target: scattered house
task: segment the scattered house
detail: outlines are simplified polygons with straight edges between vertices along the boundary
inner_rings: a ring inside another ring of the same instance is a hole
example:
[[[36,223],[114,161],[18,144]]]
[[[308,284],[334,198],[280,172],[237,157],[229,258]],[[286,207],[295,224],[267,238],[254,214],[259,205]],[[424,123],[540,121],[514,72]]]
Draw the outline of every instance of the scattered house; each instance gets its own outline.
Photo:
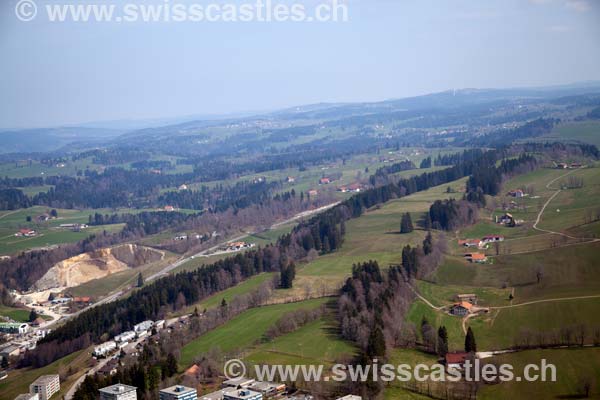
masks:
[[[452,315],[461,316],[465,316],[473,312],[473,305],[470,303],[466,301],[460,301],[462,302],[456,303],[450,308],[450,312]]]
[[[456,297],[456,299],[459,303],[464,301],[473,304],[477,304],[478,300],[478,298],[476,294],[457,294]]]
[[[481,240],[475,239],[466,239],[464,240],[458,240],[458,244],[461,246],[468,247],[479,247],[480,241]]]
[[[30,393],[39,395],[40,400],[47,400],[51,398],[54,394],[60,391],[60,380],[59,375],[43,375],[36,379],[30,386]]]
[[[337,189],[337,191],[344,193],[351,192],[357,193],[361,191],[362,190],[362,186],[359,184],[355,183],[348,186],[342,186]]]
[[[13,344],[9,344],[11,345],[6,346],[1,350],[0,351],[0,358],[5,359],[10,359],[11,357],[15,357],[20,355],[21,353],[21,348],[18,346]]]
[[[37,232],[34,230],[26,228],[22,229],[21,229],[13,236],[20,237],[31,237],[36,236]]]
[[[114,337],[114,340],[119,343],[123,343],[131,341],[136,338],[136,333],[133,331],[126,331]]]
[[[289,183],[293,183],[295,182],[295,178],[290,176],[289,175],[286,179],[286,182]]]
[[[241,241],[237,242],[231,242],[226,244],[225,246],[225,250],[228,251],[238,251],[240,250],[254,247],[256,245],[253,243],[248,243]]]
[[[318,191],[313,189],[312,189],[308,191],[308,195],[312,197],[316,196],[318,195]]]
[[[469,356],[469,354],[465,352],[459,352],[455,353],[447,353],[445,357],[445,362],[447,369],[453,369],[460,370],[464,369],[465,363]]]
[[[75,303],[82,304],[90,304],[91,302],[91,297],[87,296],[82,296],[80,297],[74,297],[73,300]]]
[[[99,390],[100,394],[100,400],[137,400],[137,388],[135,387],[123,384],[116,384],[111,386],[106,387]]]
[[[159,390],[159,400],[197,400],[197,389],[180,385],[176,385],[166,388]]]
[[[140,332],[146,332],[152,328],[154,324],[154,322],[150,320],[147,320],[135,325],[134,326],[134,332],[139,335]]]
[[[325,177],[319,180],[319,184],[321,185],[325,185],[331,183],[331,180],[329,178]]]
[[[103,357],[117,348],[117,346],[116,342],[111,340],[94,347],[93,355],[97,357]]]
[[[79,230],[88,228],[88,225],[86,224],[71,223],[69,224],[60,224],[59,227],[61,228],[70,229],[73,231],[79,231]]]
[[[568,164],[564,163],[558,163],[556,166],[557,169],[566,169],[568,168]]]
[[[114,360],[110,360],[110,361],[106,363],[103,367],[98,370],[98,374],[99,374],[106,377],[111,376],[117,373],[118,371],[118,361]]]
[[[504,236],[500,235],[488,235],[486,236],[485,236],[481,239],[479,247],[483,247],[487,244],[496,242],[500,242],[504,241]]]
[[[183,185],[180,185],[178,189],[181,190],[188,190],[188,186],[185,184],[181,184]]]
[[[580,163],[575,162],[571,163],[570,167],[573,168],[581,168],[582,166],[582,164]]]
[[[468,253],[464,256],[469,262],[474,263],[484,263],[488,261],[487,256],[483,253]]]
[[[515,189],[517,190],[510,190],[507,194],[507,196],[509,196],[517,198],[521,198],[525,196],[524,192],[520,189]]]
[[[515,223],[515,219],[512,214],[508,213],[503,214],[505,215],[500,216],[496,216],[496,222],[500,224],[503,224],[508,226],[513,225],[514,227]]]
[[[51,302],[51,304],[57,305],[60,304],[66,304],[72,301],[72,298],[66,297],[56,297],[58,298],[54,298]]]
[[[150,173],[159,175],[163,172],[159,169],[153,169],[149,170]]]
[[[170,212],[175,211],[175,208],[174,207],[170,205],[167,205],[163,207],[164,211]]]
[[[185,377],[186,376],[196,376],[201,370],[201,369],[197,364],[194,364],[189,368],[184,372]]]
[[[183,241],[188,239],[188,236],[185,234],[181,235],[179,235],[175,237],[174,238],[175,241]]]
[[[37,222],[45,222],[51,219],[50,215],[46,213],[45,213],[36,217]]]

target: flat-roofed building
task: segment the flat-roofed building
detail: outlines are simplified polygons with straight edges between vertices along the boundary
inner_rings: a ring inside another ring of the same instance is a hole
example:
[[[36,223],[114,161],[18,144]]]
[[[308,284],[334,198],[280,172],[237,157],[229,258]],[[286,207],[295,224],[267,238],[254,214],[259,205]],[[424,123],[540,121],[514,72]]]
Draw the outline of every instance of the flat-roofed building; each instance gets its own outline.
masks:
[[[117,384],[110,386],[106,387],[99,390],[101,400],[137,400],[137,388],[135,387],[123,384]]]
[[[20,394],[13,400],[39,400],[39,395],[36,393],[28,393],[24,394]]]
[[[199,400],[222,400],[224,399],[224,395],[229,392],[237,391],[237,389],[232,387],[228,387],[211,393],[205,394],[199,397]]]
[[[233,391],[225,393],[222,400],[262,400],[264,396],[260,393],[252,390],[246,389],[238,389]]]
[[[47,400],[51,398],[54,394],[60,391],[60,380],[59,375],[42,375],[35,380],[30,386],[30,394],[38,394],[40,400]]]
[[[160,390],[159,395],[159,400],[197,400],[197,391],[196,389],[180,385],[176,385]]]
[[[239,377],[227,380],[222,383],[222,387],[233,387],[235,388],[240,387],[244,388],[249,386],[256,382],[253,378]]]

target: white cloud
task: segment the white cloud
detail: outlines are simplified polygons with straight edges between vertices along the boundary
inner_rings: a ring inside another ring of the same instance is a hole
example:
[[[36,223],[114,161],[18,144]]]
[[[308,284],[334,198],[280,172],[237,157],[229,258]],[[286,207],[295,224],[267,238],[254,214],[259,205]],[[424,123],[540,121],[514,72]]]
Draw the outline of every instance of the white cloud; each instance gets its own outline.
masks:
[[[573,29],[569,26],[563,25],[553,25],[548,28],[549,31],[551,32],[560,33],[564,33],[569,32]]]
[[[578,12],[586,12],[590,10],[591,6],[588,0],[567,0],[565,5],[569,8],[574,10]]]

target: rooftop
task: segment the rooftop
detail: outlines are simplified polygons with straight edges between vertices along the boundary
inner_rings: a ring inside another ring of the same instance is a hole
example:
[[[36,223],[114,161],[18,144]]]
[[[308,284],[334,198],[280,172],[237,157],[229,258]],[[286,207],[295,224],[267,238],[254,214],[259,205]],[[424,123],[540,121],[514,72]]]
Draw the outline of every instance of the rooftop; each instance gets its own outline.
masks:
[[[161,389],[160,392],[169,394],[173,394],[175,395],[184,393],[191,392],[191,391],[196,392],[196,389],[180,385],[176,385],[163,389]]]
[[[125,393],[136,390],[137,388],[135,387],[123,384],[116,384],[114,385],[99,389],[99,391],[108,394],[114,394]]]

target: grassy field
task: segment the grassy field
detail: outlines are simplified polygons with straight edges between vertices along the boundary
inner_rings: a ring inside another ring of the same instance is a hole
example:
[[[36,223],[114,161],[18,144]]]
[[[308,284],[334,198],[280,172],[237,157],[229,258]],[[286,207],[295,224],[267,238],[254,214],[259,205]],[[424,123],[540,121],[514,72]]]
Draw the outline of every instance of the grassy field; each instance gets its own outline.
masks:
[[[543,139],[552,140],[561,139],[559,140],[576,141],[580,141],[600,146],[600,121],[586,120],[588,121],[584,121],[563,123],[559,124],[555,127],[550,135],[543,137]]]
[[[180,366],[185,368],[189,367],[195,358],[213,348],[218,348],[224,352],[231,352],[235,350],[246,349],[260,341],[267,330],[272,325],[283,315],[288,312],[299,309],[310,309],[318,307],[330,299],[315,299],[297,303],[281,304],[261,307],[252,309],[245,312],[223,325],[213,330],[184,346],[181,352]]]
[[[205,309],[213,308],[219,306],[224,298],[229,303],[233,298],[248,293],[257,288],[263,283],[274,277],[275,273],[263,273],[250,278],[235,286],[220,292],[212,296],[211,296],[196,304],[183,309],[179,314],[187,314],[193,311],[196,306],[201,313]]]
[[[68,389],[85,370],[90,360],[89,349],[73,353],[46,366],[38,369],[23,369],[10,371],[8,377],[0,382],[0,400],[12,400],[19,394],[29,392],[29,385],[41,375],[50,374],[59,374],[62,376],[68,376],[66,380],[61,379],[61,391],[53,396],[53,399],[59,399],[66,394]]]
[[[470,319],[468,323],[472,328],[476,336],[479,349],[486,350],[504,349],[514,345],[523,332],[548,332],[557,331],[563,327],[573,327],[581,325],[586,326],[589,332],[587,342],[591,341],[594,330],[600,327],[600,314],[596,311],[600,310],[600,297],[591,299],[568,300],[533,304],[497,310],[491,310],[487,316]]]
[[[336,321],[327,318],[312,322],[291,333],[279,337],[267,343],[262,344],[250,350],[243,360],[256,364],[290,364],[294,365],[323,364],[332,365],[343,356],[352,356],[356,351],[353,345],[340,339],[337,332]]]
[[[487,385],[482,387],[477,398],[481,400],[497,400],[504,399],[521,400],[573,399],[582,398],[582,381],[589,376],[594,382],[591,398],[596,399],[600,398],[600,361],[600,348],[587,349],[534,350],[503,355],[494,358],[500,363],[505,363],[513,365],[516,376],[522,376],[523,369],[527,364],[534,363],[540,366],[542,358],[557,367],[557,382],[528,382],[524,380],[520,382],[515,381],[502,383],[497,385]]]
[[[4,316],[10,318],[15,321],[20,322],[28,322],[29,318],[30,310],[21,308],[17,308],[0,305],[0,316]]]

